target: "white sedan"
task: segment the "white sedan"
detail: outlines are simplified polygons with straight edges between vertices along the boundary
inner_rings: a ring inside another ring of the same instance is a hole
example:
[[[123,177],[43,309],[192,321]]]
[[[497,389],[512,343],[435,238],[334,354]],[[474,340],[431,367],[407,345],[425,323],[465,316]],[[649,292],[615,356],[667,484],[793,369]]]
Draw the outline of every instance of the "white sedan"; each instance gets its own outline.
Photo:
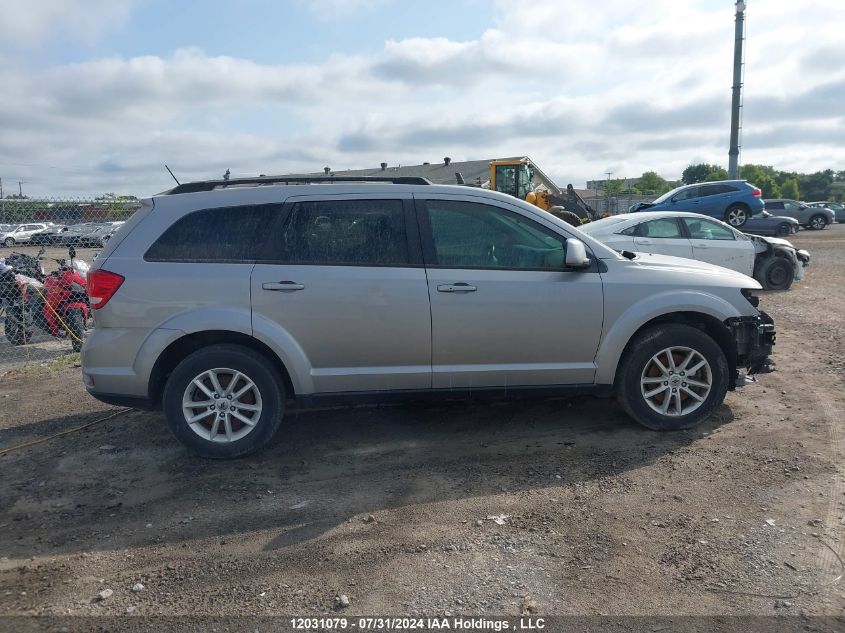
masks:
[[[585,233],[619,251],[642,252],[675,256],[702,261],[734,270],[753,277],[766,289],[784,290],[790,287],[793,281],[803,278],[803,267],[809,264],[809,252],[797,249],[786,240],[745,234],[723,222],[700,214],[670,211],[666,212],[642,212],[613,216],[588,223],[579,227]]]

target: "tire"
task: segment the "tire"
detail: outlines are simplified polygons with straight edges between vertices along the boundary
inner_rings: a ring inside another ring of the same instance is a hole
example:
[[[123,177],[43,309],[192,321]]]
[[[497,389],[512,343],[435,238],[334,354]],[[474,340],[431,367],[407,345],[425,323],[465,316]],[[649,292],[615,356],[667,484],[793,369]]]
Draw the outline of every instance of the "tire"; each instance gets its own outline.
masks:
[[[219,344],[198,350],[181,361],[168,378],[163,395],[163,407],[170,429],[183,444],[204,458],[221,459],[241,457],[258,451],[270,441],[281,423],[284,412],[285,395],[283,383],[275,367],[264,357],[245,347],[229,344]],[[249,386],[247,380],[253,386],[236,400],[214,396],[222,396],[230,385],[236,372],[242,374],[234,388],[236,392]],[[198,416],[207,410],[207,415],[190,424],[183,408],[183,398],[188,402],[206,402],[211,406],[187,407],[188,413]],[[211,374],[217,375],[217,383],[224,391],[215,390]],[[247,425],[240,420],[244,417],[251,418],[253,425]],[[199,380],[205,387],[205,391],[196,386],[195,380]],[[236,402],[239,410],[232,414],[231,408]],[[209,439],[216,426],[215,440]],[[246,406],[259,408],[247,410]],[[227,430],[232,431],[227,440]]]
[[[818,214],[811,217],[806,228],[814,230],[822,230],[826,228],[828,224],[828,220],[822,214]]]
[[[641,425],[656,431],[670,431],[691,428],[702,421],[723,402],[728,386],[730,370],[724,352],[708,334],[691,326],[679,324],[660,324],[642,331],[630,342],[617,371],[616,396],[626,413]],[[662,373],[654,362],[657,357],[668,371],[672,371],[668,355],[672,349],[672,358],[676,366],[672,375],[661,381]],[[688,367],[696,369],[692,379],[680,369],[685,360],[689,361]],[[647,399],[645,394],[663,388]],[[668,414],[651,407],[662,409],[665,404]],[[642,384],[643,377],[652,379]],[[695,393],[700,402],[688,393]],[[669,395],[668,405],[664,393]],[[696,380],[696,386],[688,383]],[[697,385],[709,385],[706,389]]]
[[[743,226],[747,221],[750,216],[750,211],[743,205],[736,204],[729,206],[725,213],[725,221],[732,226],[738,228]]]
[[[73,351],[77,352],[81,351],[83,345],[85,334],[85,320],[81,309],[73,309],[68,311],[64,317],[64,320],[67,325],[69,337],[70,337]]]
[[[785,237],[790,235],[792,231],[792,227],[788,224],[784,223],[778,225],[775,232],[776,236],[781,237]]]
[[[763,287],[766,290],[786,290],[790,288],[794,280],[795,272],[792,263],[783,257],[769,256],[755,266],[754,277]]]
[[[15,242],[14,238],[9,237],[4,240],[4,244],[6,247],[10,247],[14,246]]]
[[[10,314],[8,307],[7,309],[4,324],[5,337],[11,345],[16,346],[25,345],[27,342],[27,334],[26,329],[21,320],[16,314]]]

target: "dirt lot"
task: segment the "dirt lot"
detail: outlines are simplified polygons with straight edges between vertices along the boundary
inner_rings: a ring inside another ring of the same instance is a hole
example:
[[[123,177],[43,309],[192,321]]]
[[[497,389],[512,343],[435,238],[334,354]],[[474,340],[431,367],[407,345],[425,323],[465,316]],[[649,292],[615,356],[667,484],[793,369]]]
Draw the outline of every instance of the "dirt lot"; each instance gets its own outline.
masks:
[[[843,570],[826,543],[845,557],[845,225],[817,233],[802,231],[793,242],[811,251],[813,262],[805,280],[786,293],[768,293],[761,302],[777,324],[776,372],[728,396],[726,403],[707,423],[690,432],[657,435],[629,422],[613,401],[590,399],[363,408],[291,414],[271,449],[249,460],[221,463],[194,458],[175,443],[159,415],[130,412],[51,441],[0,456],[0,615],[115,615],[127,620],[145,615],[494,614],[663,615],[824,615],[845,618],[845,582],[830,584]],[[78,368],[68,365],[8,374],[0,380],[0,446],[7,447],[89,422],[112,410],[84,394]],[[335,612],[335,598],[343,593],[350,606]],[[114,595],[97,602],[104,588]]]

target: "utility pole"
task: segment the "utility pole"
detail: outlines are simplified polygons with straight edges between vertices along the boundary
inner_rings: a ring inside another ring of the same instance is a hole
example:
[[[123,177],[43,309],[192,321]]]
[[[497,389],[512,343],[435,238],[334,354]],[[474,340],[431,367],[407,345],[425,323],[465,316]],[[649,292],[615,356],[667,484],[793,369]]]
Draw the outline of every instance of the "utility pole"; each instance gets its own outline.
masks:
[[[734,53],[730,140],[728,176],[732,180],[739,178],[739,161],[740,145],[739,140],[741,112],[742,70],[744,31],[744,25],[746,4],[745,0],[736,0],[735,27],[735,42]]]
[[[18,181],[19,187],[19,194],[20,198],[23,198],[22,191],[22,181]]]

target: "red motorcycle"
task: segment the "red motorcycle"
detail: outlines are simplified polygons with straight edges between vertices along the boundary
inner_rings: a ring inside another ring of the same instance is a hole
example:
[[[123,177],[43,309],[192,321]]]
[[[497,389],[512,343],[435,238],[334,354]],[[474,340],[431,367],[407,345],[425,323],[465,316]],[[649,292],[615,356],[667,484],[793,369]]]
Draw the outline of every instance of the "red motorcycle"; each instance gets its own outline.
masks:
[[[73,350],[80,351],[84,340],[85,326],[90,310],[86,289],[86,277],[88,266],[85,262],[75,259],[75,250],[72,246],[69,250],[69,259],[55,259],[60,268],[46,276],[39,262],[44,251],[43,247],[36,257],[15,253],[6,258],[4,268],[0,274],[0,294],[6,314],[4,323],[6,339],[13,345],[22,345],[30,342],[36,327],[57,338],[70,338]]]

